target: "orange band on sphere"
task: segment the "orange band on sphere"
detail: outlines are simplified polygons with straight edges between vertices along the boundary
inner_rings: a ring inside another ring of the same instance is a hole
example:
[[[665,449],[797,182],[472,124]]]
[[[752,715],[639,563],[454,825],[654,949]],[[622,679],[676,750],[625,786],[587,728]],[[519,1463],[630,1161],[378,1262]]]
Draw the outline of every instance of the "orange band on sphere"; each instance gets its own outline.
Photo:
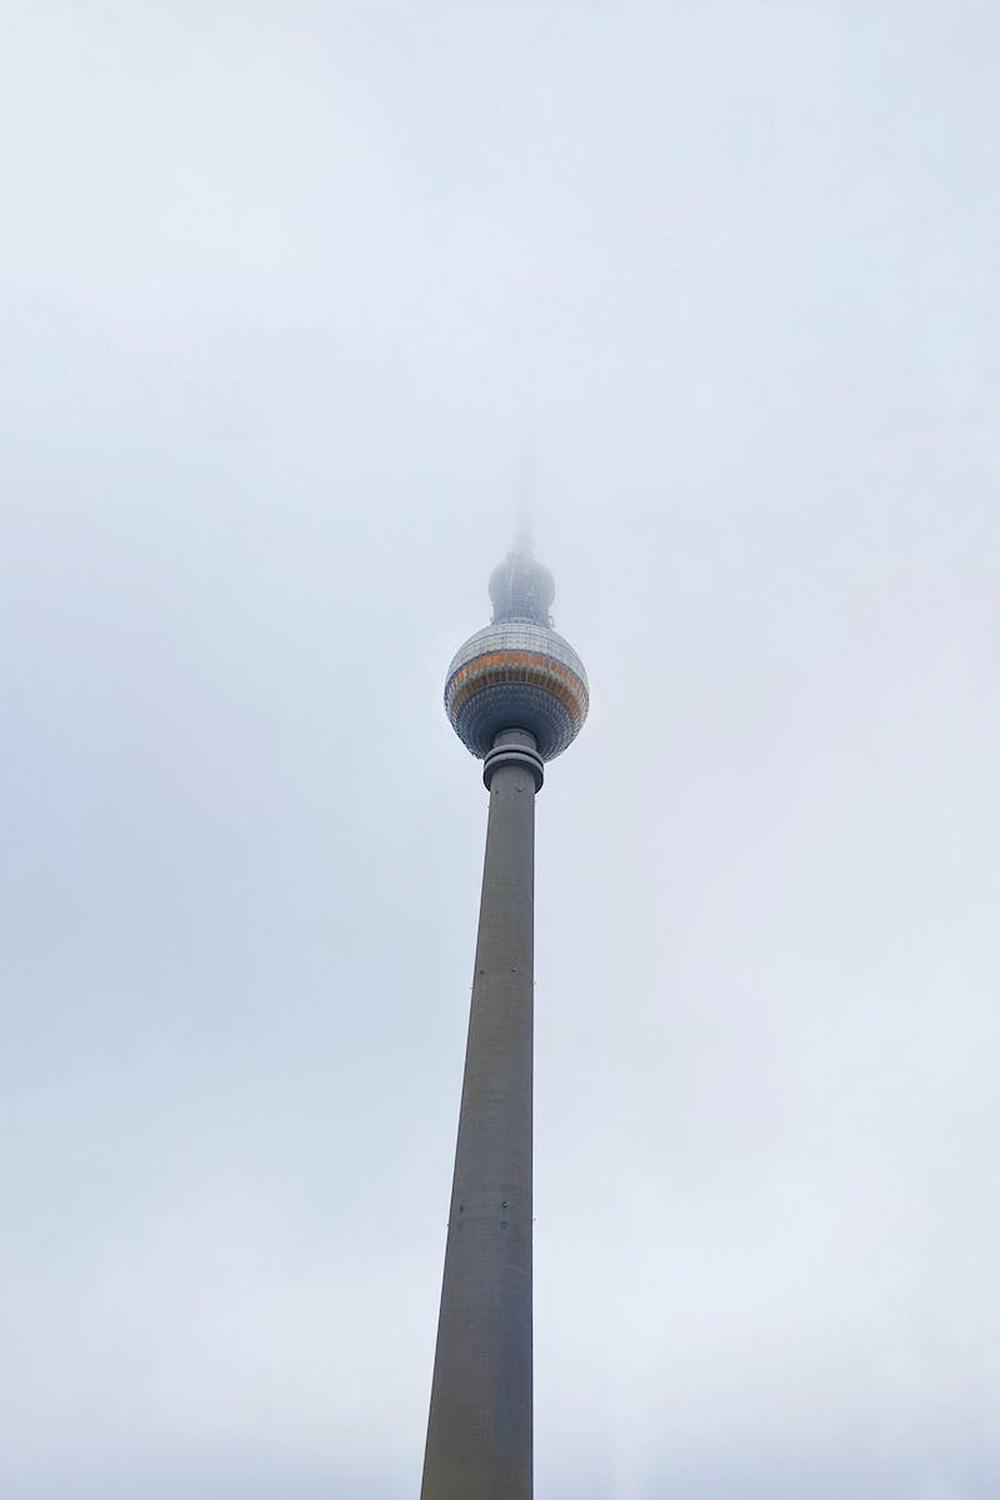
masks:
[[[584,687],[576,673],[548,655],[526,651],[509,650],[485,654],[462,666],[448,684],[449,712],[455,713],[480,689],[488,686],[522,682],[549,692],[561,702],[569,713],[576,733],[582,722],[586,699]]]

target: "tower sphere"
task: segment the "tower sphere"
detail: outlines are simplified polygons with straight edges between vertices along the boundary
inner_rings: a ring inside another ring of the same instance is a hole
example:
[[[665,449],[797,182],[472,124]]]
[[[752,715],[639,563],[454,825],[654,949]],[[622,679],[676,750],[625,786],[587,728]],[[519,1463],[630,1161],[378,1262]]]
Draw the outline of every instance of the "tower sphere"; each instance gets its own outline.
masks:
[[[451,724],[468,749],[481,759],[488,755],[499,732],[516,729],[526,730],[534,736],[541,759],[550,760],[567,748],[581,728],[590,706],[586,673],[577,652],[553,629],[548,611],[556,591],[551,573],[532,558],[525,543],[520,543],[490,577],[490,596],[494,606],[493,622],[470,637],[453,658],[447,674],[444,703]]]

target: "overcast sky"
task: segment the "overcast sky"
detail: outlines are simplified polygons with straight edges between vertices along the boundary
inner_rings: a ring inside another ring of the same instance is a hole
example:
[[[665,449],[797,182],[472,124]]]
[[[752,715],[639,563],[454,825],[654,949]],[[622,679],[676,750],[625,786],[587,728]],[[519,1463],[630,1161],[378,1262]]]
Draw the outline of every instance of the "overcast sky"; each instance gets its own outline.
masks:
[[[536,1103],[536,1463],[539,1500],[993,1500],[1000,1491],[1000,940],[998,936],[1000,478],[1000,12],[991,0],[626,3],[390,0],[6,0],[0,11],[2,542],[0,549],[0,986],[3,1002],[0,1485],[6,1500],[399,1500],[419,1492],[487,808],[478,768],[448,728],[439,700],[450,653],[488,617],[487,575],[509,546],[525,484],[525,431],[534,432],[537,550],[557,575],[556,620],[591,672],[592,718],[539,797]]]

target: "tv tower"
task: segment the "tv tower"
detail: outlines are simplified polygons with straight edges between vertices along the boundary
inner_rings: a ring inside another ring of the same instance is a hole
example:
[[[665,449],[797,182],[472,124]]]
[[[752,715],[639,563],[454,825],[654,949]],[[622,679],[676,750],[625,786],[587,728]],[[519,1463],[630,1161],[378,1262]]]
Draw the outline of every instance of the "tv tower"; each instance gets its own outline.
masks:
[[[491,576],[492,622],[462,645],[448,670],[444,703],[452,726],[471,752],[484,761],[483,778],[489,793],[488,825],[470,1017],[422,1486],[420,1500],[529,1500],[532,1495],[532,1117],[534,800],[543,783],[545,763],[564,751],[580,731],[590,705],[586,673],[574,649],[553,629],[549,610],[556,591],[551,573],[533,559],[527,538],[521,540]]]

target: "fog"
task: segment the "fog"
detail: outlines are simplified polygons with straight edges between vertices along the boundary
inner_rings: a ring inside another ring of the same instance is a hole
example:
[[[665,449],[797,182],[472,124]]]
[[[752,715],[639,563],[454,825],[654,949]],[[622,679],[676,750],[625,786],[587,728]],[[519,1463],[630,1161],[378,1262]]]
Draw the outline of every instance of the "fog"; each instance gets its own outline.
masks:
[[[0,1486],[8,1500],[391,1500],[419,1493],[487,807],[478,767],[446,725],[440,695],[450,654],[489,614],[486,583],[531,499],[537,552],[557,576],[556,623],[588,665],[593,710],[578,743],[550,768],[538,807],[535,1267],[536,1493],[546,1500],[977,1500],[1000,1491],[998,762],[1000,14],[988,3],[365,3],[9,0],[0,17],[2,519],[0,981],[3,1003]]]

